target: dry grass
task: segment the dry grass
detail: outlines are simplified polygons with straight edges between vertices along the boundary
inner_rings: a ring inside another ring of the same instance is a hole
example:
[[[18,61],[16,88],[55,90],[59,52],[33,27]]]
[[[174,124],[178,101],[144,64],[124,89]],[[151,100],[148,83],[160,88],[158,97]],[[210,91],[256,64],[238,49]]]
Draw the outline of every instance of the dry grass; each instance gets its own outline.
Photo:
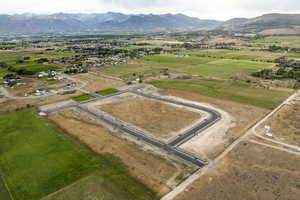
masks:
[[[74,78],[81,80],[87,83],[87,84],[83,89],[90,91],[96,91],[111,88],[116,88],[120,87],[124,85],[124,82],[116,79],[113,79],[107,78],[93,74],[89,73],[85,74],[75,75]]]
[[[159,195],[164,194],[170,190],[169,186],[165,183],[178,171],[177,167],[184,168],[180,166],[175,167],[173,164],[159,157],[139,149],[137,145],[119,137],[115,136],[115,135],[99,125],[96,122],[76,111],[65,111],[65,112],[52,115],[50,119],[59,125],[64,130],[86,145],[95,152],[100,154],[105,153],[110,153],[120,158],[128,168],[130,174],[139,181],[144,184]]]
[[[164,95],[176,96],[182,98],[193,101],[207,103],[228,113],[235,119],[234,123],[236,124],[231,128],[227,131],[222,144],[219,145],[212,151],[205,152],[209,158],[214,159],[218,155],[225,150],[226,147],[230,144],[236,139],[245,133],[247,129],[248,129],[261,118],[268,113],[268,110],[260,108],[250,105],[241,104],[230,101],[222,100],[200,95],[188,92],[185,92],[172,89],[164,90],[160,91]]]
[[[156,101],[139,98],[133,98],[134,97],[125,101],[102,105],[100,109],[123,121],[127,122],[143,129],[144,129],[154,136],[160,139],[168,139],[173,136],[177,134],[177,132],[186,127],[192,124],[201,118],[200,114],[192,111]]]
[[[263,134],[264,130],[263,129],[265,125],[267,125],[271,126],[271,132],[276,140],[287,143],[300,146],[300,101],[298,101],[294,104],[285,105],[270,118],[258,128],[258,131]]]
[[[266,147],[250,143],[243,142],[226,156],[224,160],[222,160],[218,167],[194,182],[187,192],[179,195],[176,200],[238,200],[244,199],[251,200],[288,200],[298,200],[300,195],[300,187],[299,183],[300,179],[300,160],[299,156],[276,150]]]

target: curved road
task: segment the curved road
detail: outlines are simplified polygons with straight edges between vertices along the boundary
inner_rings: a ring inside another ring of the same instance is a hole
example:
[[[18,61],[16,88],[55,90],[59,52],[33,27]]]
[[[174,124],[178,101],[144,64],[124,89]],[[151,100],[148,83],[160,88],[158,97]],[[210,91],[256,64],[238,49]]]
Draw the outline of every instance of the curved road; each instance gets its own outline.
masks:
[[[86,113],[92,117],[98,119],[111,126],[117,128],[123,132],[134,137],[139,140],[158,148],[163,151],[175,156],[183,160],[199,167],[202,167],[207,164],[207,162],[189,153],[185,152],[178,147],[200,133],[212,126],[216,123],[221,119],[221,114],[214,110],[209,108],[193,104],[160,97],[154,95],[142,93],[137,91],[138,87],[134,89],[130,89],[106,96],[99,96],[93,99],[79,103],[67,105],[49,110],[44,112],[48,113],[57,112],[66,109],[74,107],[81,111]],[[118,120],[114,119],[108,115],[103,115],[103,113],[99,112],[90,109],[85,105],[89,103],[114,96],[117,96],[126,93],[130,93],[147,98],[169,103],[173,104],[187,107],[195,109],[209,113],[209,117],[200,123],[176,137],[176,138],[167,143],[162,142],[154,138],[148,136],[142,131],[132,127]]]

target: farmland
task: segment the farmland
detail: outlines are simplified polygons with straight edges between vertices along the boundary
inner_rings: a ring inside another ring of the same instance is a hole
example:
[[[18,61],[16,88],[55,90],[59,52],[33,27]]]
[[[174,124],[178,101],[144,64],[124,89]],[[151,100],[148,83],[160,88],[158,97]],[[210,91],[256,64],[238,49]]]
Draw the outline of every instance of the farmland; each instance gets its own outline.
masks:
[[[111,193],[117,195],[124,194],[122,199],[154,199],[150,192],[127,175],[126,168],[119,160],[109,155],[96,155],[70,137],[66,135],[52,123],[45,119],[41,118],[35,114],[34,110],[23,110],[17,112],[0,115],[1,132],[0,137],[1,144],[0,151],[0,172],[7,184],[14,199],[17,200],[26,200],[39,199],[68,185],[85,177],[92,176],[97,176],[99,180],[104,180],[112,184],[106,190],[110,193],[110,188],[115,188],[119,193]],[[2,187],[0,191],[3,191],[3,184]]]
[[[171,56],[148,56],[139,61],[122,65],[115,66],[108,68],[104,69],[104,72],[114,74],[124,78],[131,77],[134,73],[139,75],[150,76],[154,74],[158,73],[166,69],[172,72],[176,72],[192,74],[207,76],[211,77],[215,77],[228,79],[233,76],[240,72],[244,72],[249,73],[257,71],[261,69],[267,68],[271,68],[275,65],[271,63],[258,62],[245,60],[222,59],[218,59],[206,57],[198,57],[194,56],[186,58]]]
[[[12,52],[0,52],[0,62],[4,62],[11,66],[12,66],[18,69],[24,68],[25,69],[31,71],[35,73],[42,71],[46,71],[56,69],[59,67],[52,65],[46,65],[39,63],[36,62],[37,59],[44,58],[52,59],[57,58],[66,57],[75,55],[74,53],[66,52],[43,52],[23,51],[16,51]],[[21,60],[26,57],[30,58],[28,60],[24,60],[24,62],[17,63],[18,60]]]
[[[271,109],[277,106],[281,102],[290,94],[289,92],[259,88],[253,88],[250,84],[237,82],[233,81],[215,80],[209,79],[195,79],[191,80],[166,80],[154,81],[148,82],[157,87],[167,89],[176,89],[195,93],[207,96],[216,98],[229,100],[241,103],[253,105],[264,108]]]

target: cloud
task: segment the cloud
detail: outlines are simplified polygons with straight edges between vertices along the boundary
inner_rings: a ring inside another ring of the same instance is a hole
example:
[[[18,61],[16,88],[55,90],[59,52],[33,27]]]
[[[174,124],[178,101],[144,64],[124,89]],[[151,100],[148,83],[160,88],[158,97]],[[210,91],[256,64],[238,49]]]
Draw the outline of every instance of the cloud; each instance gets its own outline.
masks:
[[[23,13],[27,12],[34,13],[55,13],[60,12],[101,13],[111,11],[115,12],[134,13],[134,14],[141,13],[182,13],[201,18],[220,19],[228,19],[234,17],[252,17],[266,13],[274,12],[293,13],[300,12],[300,4],[299,0],[242,0],[193,0],[0,0],[6,2],[1,2],[0,13]]]

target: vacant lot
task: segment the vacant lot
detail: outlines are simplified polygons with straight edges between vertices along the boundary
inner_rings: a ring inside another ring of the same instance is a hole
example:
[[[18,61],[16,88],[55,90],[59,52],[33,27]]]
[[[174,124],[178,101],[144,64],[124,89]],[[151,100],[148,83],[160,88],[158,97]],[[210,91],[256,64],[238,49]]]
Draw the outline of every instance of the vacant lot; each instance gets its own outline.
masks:
[[[201,116],[199,113],[190,111],[188,110],[160,102],[141,98],[131,98],[126,101],[119,102],[108,104],[103,105],[99,108],[102,110],[121,120],[142,128],[146,130],[151,134],[158,138],[163,139],[168,139],[173,136],[177,134],[177,132],[186,127],[192,124],[201,118]]]
[[[259,88],[254,88],[249,84],[232,81],[217,80],[205,79],[195,79],[191,80],[169,80],[153,81],[149,83],[159,88],[170,89],[176,89],[186,91],[220,99],[229,100],[234,101],[240,103],[248,104],[268,109],[272,109],[278,105],[289,96],[290,92]]]
[[[210,134],[206,136],[206,134],[201,134],[197,136],[182,146],[184,149],[192,152],[199,155],[204,158],[207,157],[211,159],[216,158],[219,154],[225,150],[227,146],[231,144],[234,140],[241,136],[252,126],[260,119],[268,113],[269,111],[265,109],[250,105],[238,103],[231,101],[209,97],[185,91],[170,89],[160,91],[161,94],[169,96],[178,97],[196,102],[205,103],[228,113],[232,118],[231,126],[229,128],[225,125],[219,126],[219,121],[214,128],[210,130]]]
[[[284,106],[272,116],[258,128],[258,131],[263,134],[264,132],[264,126],[267,125],[271,126],[271,132],[276,140],[287,143],[300,146],[300,101],[298,101],[294,104],[289,104]]]
[[[161,158],[143,150],[135,144],[112,133],[98,124],[97,122],[76,111],[67,111],[50,116],[51,121],[52,120],[71,135],[75,137],[80,141],[88,146],[90,149],[99,154],[108,153],[116,156],[122,160],[127,167],[130,174],[138,180],[149,187],[159,195],[164,194],[170,190],[170,188],[167,182],[182,169],[182,166],[176,165],[177,167],[169,162]],[[98,180],[96,185],[102,185],[102,180]],[[76,194],[77,187],[75,185],[74,193]],[[173,179],[170,184],[176,184]],[[88,189],[89,192],[94,187]],[[101,193],[101,190],[97,191]]]
[[[153,199],[151,193],[143,186],[139,184],[127,175],[127,171],[119,160],[109,155],[96,155],[67,135],[47,120],[36,115],[34,110],[23,110],[17,112],[0,115],[0,173],[6,181],[14,199],[15,200],[30,200],[39,199],[80,179],[96,173],[99,174],[99,179],[103,179],[111,184],[111,187],[116,188],[127,195],[125,199]]]
[[[211,171],[194,182],[187,192],[179,195],[175,200],[234,200],[246,199],[249,200],[288,200],[298,200],[300,195],[300,187],[299,183],[300,179],[300,160],[299,156],[280,151],[251,143],[243,142],[234,149],[219,163],[217,168]]]
[[[75,75],[74,78],[81,80],[87,83],[87,84],[83,89],[90,91],[97,91],[112,88],[116,88],[120,87],[124,85],[124,82],[120,80],[109,78],[90,73],[86,73],[86,74]]]

